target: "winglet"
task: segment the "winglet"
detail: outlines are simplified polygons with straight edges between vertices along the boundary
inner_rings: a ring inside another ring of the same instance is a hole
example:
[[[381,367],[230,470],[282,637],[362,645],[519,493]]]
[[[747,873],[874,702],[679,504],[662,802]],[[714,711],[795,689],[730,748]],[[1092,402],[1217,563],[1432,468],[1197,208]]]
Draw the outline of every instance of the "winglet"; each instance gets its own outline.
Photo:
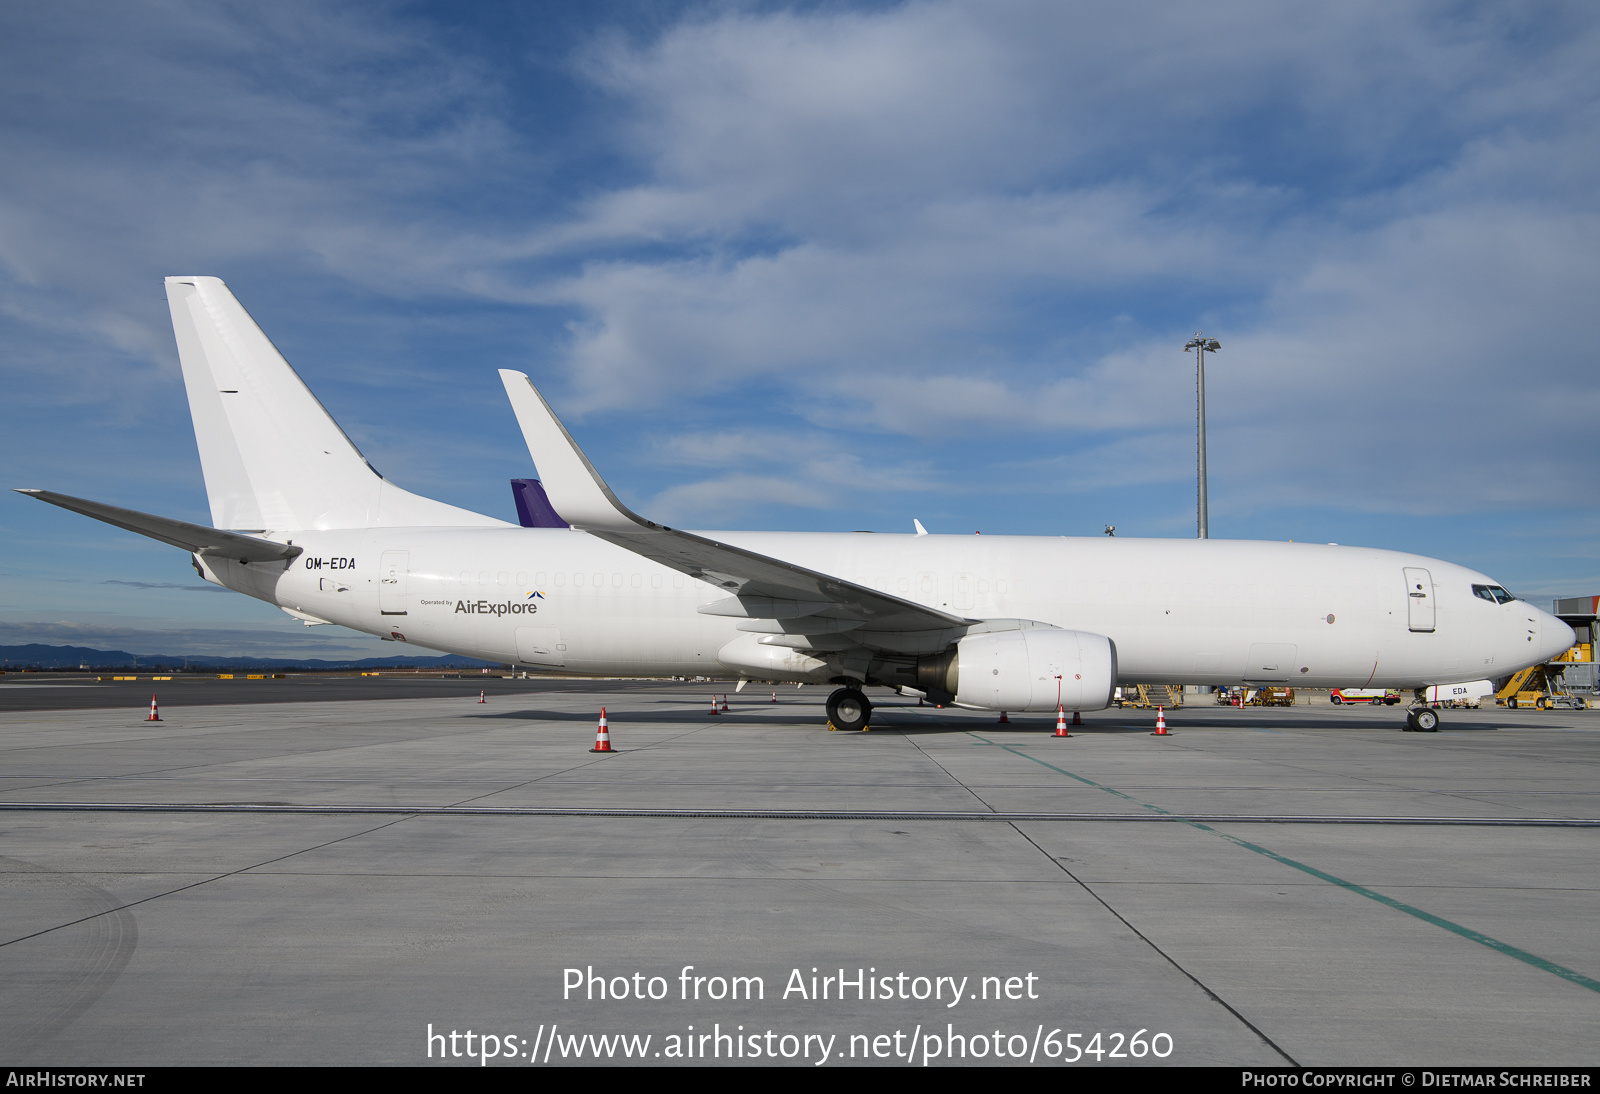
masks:
[[[577,530],[631,532],[660,530],[660,526],[639,517],[620,503],[526,374],[512,370],[498,370],[542,484],[554,510]]]
[[[929,534],[919,520],[914,518],[913,522],[915,529],[915,534],[918,536],[925,536]]]

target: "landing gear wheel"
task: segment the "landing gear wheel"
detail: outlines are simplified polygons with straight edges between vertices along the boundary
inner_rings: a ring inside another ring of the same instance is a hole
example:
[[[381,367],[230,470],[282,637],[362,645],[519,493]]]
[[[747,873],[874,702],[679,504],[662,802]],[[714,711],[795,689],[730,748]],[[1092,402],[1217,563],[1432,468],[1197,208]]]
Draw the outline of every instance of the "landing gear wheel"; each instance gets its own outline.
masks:
[[[827,700],[826,708],[829,722],[833,728],[846,731],[865,731],[868,727],[871,711],[871,704],[862,692],[853,688],[840,688],[832,693]]]
[[[1434,710],[1425,708],[1410,712],[1407,719],[1409,728],[1417,732],[1437,732],[1439,716]]]

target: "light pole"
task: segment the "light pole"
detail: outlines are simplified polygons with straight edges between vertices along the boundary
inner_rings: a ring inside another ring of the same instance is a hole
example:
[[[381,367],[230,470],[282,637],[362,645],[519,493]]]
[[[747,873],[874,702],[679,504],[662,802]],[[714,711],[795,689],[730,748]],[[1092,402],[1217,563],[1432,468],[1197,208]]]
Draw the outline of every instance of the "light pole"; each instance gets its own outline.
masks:
[[[1198,485],[1198,539],[1208,539],[1208,517],[1206,443],[1206,408],[1204,358],[1207,351],[1215,352],[1220,350],[1220,342],[1213,338],[1207,339],[1199,331],[1184,347],[1185,352],[1195,350],[1197,357],[1197,379]]]

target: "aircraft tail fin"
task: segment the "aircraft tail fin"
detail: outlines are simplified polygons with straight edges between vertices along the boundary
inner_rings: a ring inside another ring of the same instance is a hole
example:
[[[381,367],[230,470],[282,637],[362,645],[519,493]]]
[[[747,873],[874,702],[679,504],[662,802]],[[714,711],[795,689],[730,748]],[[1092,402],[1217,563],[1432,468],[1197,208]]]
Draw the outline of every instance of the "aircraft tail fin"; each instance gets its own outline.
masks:
[[[285,530],[413,526],[499,526],[505,522],[415,495],[382,479],[219,278],[209,277],[168,277],[166,288],[213,520],[216,527],[246,530]]]

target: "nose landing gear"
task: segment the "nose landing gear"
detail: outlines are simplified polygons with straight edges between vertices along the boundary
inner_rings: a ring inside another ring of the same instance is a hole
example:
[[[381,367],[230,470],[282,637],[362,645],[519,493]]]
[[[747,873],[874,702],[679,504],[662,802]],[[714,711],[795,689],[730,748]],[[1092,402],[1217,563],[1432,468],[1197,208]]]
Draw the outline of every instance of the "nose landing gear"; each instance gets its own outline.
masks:
[[[1437,732],[1439,720],[1437,712],[1428,708],[1408,710],[1405,730],[1411,732]]]
[[[838,689],[829,696],[826,706],[830,730],[866,731],[870,720],[871,704],[860,690],[847,687]]]
[[[1405,731],[1410,732],[1437,732],[1439,721],[1438,713],[1430,707],[1426,700],[1426,689],[1419,688],[1414,693],[1415,697],[1407,713]]]

